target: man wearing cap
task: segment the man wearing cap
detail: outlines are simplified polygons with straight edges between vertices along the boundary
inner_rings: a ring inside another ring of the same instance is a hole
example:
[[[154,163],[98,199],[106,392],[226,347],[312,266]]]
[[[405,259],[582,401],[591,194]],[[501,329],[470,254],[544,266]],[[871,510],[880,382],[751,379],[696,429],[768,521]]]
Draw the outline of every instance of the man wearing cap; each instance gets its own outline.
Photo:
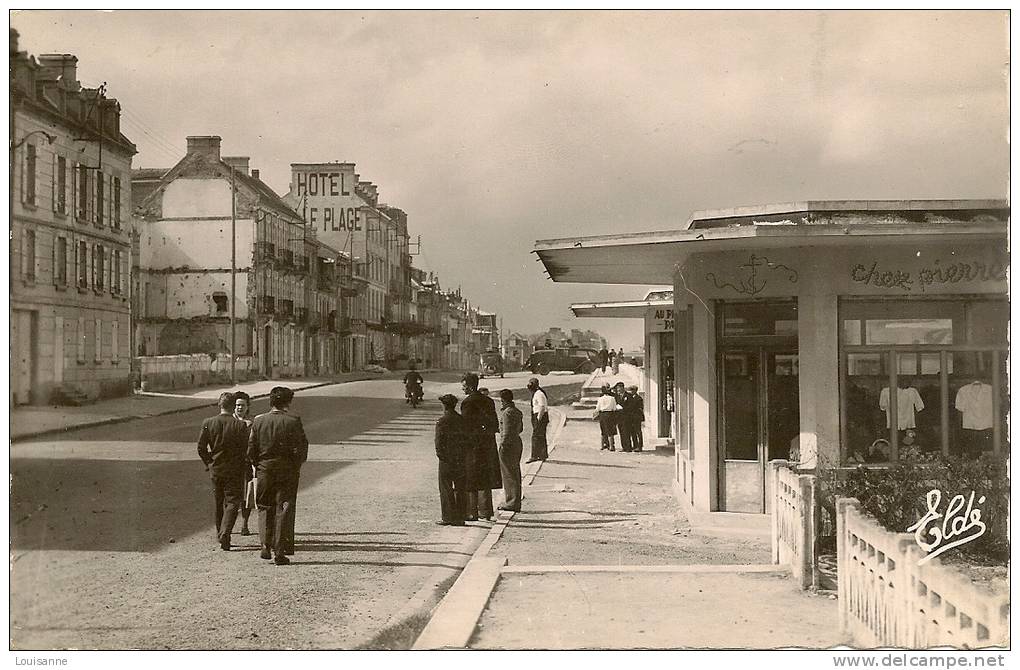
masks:
[[[625,452],[632,452],[631,439],[629,431],[630,424],[626,420],[625,406],[626,394],[625,386],[623,382],[617,382],[612,388],[611,392],[616,401],[619,409],[614,415],[616,425],[616,429],[620,436],[621,450]]]
[[[438,481],[441,511],[441,520],[438,524],[443,525],[464,526],[465,495],[464,463],[466,440],[464,420],[456,410],[458,398],[448,393],[438,398],[444,407],[444,413],[437,422],[435,428],[435,450],[439,461],[438,472]]]
[[[632,385],[628,387],[623,403],[623,420],[627,427],[627,433],[630,440],[630,449],[635,452],[643,452],[643,439],[642,424],[644,419],[643,400],[639,394],[637,386]]]
[[[499,426],[498,452],[504,492],[504,503],[498,507],[501,511],[521,511],[522,484],[521,461],[523,445],[520,435],[523,431],[523,414],[515,407],[513,391],[504,388],[499,394],[501,406],[498,412]]]
[[[243,471],[245,467],[245,424],[233,417],[234,394],[224,392],[220,396],[218,402],[219,414],[203,421],[197,445],[198,455],[211,475],[214,493],[215,518],[217,537],[222,550],[229,551],[231,546],[231,534],[238,512],[244,484]]]
[[[498,422],[494,401],[478,391],[479,377],[473,373],[466,373],[462,379],[462,388],[467,395],[461,403],[461,413],[466,425],[469,442],[465,460],[466,498],[465,519],[469,521],[481,518],[491,519],[494,514],[491,491],[502,487],[502,482],[495,436],[498,431]]]
[[[532,393],[531,404],[531,421],[532,425],[531,454],[527,462],[544,461],[548,459],[547,429],[549,421],[548,408],[548,400],[545,392],[541,389],[537,378],[530,378],[526,387]]]
[[[307,460],[308,444],[300,418],[287,413],[294,394],[288,387],[274,387],[270,393],[270,412],[256,416],[251,427],[248,449],[248,461],[255,466],[258,485],[256,500],[258,511],[261,559],[273,558],[276,565],[286,565],[290,562],[286,555],[288,547],[287,527],[296,499],[299,467]]]

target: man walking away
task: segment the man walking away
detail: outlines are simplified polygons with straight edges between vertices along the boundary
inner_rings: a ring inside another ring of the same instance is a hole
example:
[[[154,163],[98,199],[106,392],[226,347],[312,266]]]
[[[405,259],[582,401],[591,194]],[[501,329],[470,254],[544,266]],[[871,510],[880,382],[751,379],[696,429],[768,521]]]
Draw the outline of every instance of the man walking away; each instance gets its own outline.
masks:
[[[533,430],[531,441],[531,455],[527,462],[544,461],[548,459],[547,429],[549,421],[547,394],[541,389],[537,378],[530,378],[527,387],[532,394],[531,405],[531,421]]]
[[[618,375],[619,371],[620,365],[623,359],[623,352],[622,348],[617,352],[611,352],[611,365],[613,375]]]
[[[240,533],[243,537],[251,535],[249,524],[250,514],[255,505],[254,494],[253,473],[252,469],[245,456],[245,460],[242,473],[244,484],[240,508],[240,512],[242,519],[242,527]],[[250,396],[246,393],[241,391],[234,394],[234,417],[245,424],[244,435],[244,445],[246,450],[252,422],[250,415]]]
[[[218,541],[222,550],[230,551],[230,535],[238,513],[243,487],[243,470],[245,466],[245,425],[231,414],[234,404],[234,395],[223,392],[218,399],[219,414],[203,421],[197,445],[197,453],[211,475],[214,493],[215,517]]]
[[[609,361],[609,353],[604,345],[598,352],[598,360],[603,376],[604,374]]]
[[[514,404],[512,391],[504,388],[499,394],[501,405],[499,412],[499,437],[498,452],[504,492],[504,504],[499,506],[499,510],[519,512],[521,508],[522,483],[521,462],[523,444],[520,436],[523,431],[523,415]]]
[[[256,468],[258,487],[256,502],[258,510],[260,542],[262,549],[260,556],[264,559],[274,558],[276,565],[290,564],[286,554],[286,535],[288,518],[295,500],[300,465],[307,459],[308,443],[300,418],[287,413],[295,393],[287,387],[274,387],[270,393],[271,411],[255,417],[251,430],[248,448],[248,459]]]
[[[449,393],[438,398],[444,407],[444,413],[437,422],[435,428],[435,450],[439,461],[438,472],[438,480],[441,514],[440,525],[465,526],[464,517],[465,496],[464,461],[466,442],[465,426],[462,416],[456,412],[457,398]]]
[[[644,420],[643,400],[638,391],[638,387],[633,385],[628,387],[623,406],[624,421],[626,422],[628,434],[631,442],[631,449],[635,452],[639,452],[643,451],[643,437],[642,424]]]
[[[482,518],[491,520],[494,514],[491,491],[502,487],[500,468],[495,436],[498,431],[498,421],[494,401],[478,391],[478,376],[473,373],[466,373],[462,380],[462,388],[467,395],[461,403],[461,413],[468,430],[469,444],[465,461],[465,487],[467,491],[466,520],[475,520]]]

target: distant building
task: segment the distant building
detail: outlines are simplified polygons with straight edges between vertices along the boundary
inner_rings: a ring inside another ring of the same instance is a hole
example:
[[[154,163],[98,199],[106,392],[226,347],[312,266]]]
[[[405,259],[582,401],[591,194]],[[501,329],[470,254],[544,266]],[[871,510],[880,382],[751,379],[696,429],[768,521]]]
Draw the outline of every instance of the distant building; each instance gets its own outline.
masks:
[[[136,147],[120,130],[120,104],[105,95],[105,88],[83,88],[77,79],[77,57],[69,54],[46,54],[36,58],[18,50],[18,32],[10,30],[10,78],[12,186],[10,197],[10,301],[11,405],[76,402],[130,392],[130,325],[129,302],[131,163]]]
[[[186,156],[170,170],[137,170],[134,175],[136,212],[139,218],[139,291],[136,322],[138,354],[148,356],[187,353],[218,353],[230,350],[230,285],[232,183],[236,250],[235,356],[254,356],[258,371],[268,377],[329,373],[340,369],[341,283],[338,273],[349,261],[339,250],[317,239],[313,230],[305,228],[302,217],[260,180],[258,170],[250,170],[248,157],[222,157],[219,136],[190,136]]]

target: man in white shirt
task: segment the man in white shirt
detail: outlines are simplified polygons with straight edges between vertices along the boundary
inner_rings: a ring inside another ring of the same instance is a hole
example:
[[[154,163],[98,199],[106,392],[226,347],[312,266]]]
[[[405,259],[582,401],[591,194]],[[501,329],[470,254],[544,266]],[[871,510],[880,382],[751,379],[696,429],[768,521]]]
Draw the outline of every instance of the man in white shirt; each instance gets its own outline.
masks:
[[[549,421],[548,408],[548,400],[545,392],[541,389],[537,378],[531,378],[527,385],[528,390],[532,392],[532,407],[531,418],[532,422],[531,455],[527,462],[544,461],[548,459],[548,449],[546,433]]]

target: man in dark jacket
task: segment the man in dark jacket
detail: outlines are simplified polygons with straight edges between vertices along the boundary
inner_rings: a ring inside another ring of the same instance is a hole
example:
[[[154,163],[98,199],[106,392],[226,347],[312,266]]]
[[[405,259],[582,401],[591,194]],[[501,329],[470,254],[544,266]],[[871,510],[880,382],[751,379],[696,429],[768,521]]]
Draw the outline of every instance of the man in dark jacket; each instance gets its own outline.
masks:
[[[462,380],[462,388],[467,395],[461,403],[461,413],[467,428],[468,440],[465,462],[465,487],[467,491],[466,520],[476,520],[480,518],[492,519],[494,513],[491,490],[501,488],[502,482],[495,436],[498,431],[498,420],[493,399],[478,392],[479,377],[473,373],[466,373]]]
[[[435,450],[439,461],[438,472],[438,479],[441,513],[439,525],[465,526],[464,518],[465,496],[464,481],[464,461],[466,442],[464,419],[456,412],[457,398],[449,393],[439,398],[444,408],[444,413],[436,423],[435,432]]]
[[[270,393],[270,412],[256,416],[251,427],[248,450],[248,461],[256,467],[257,487],[256,501],[259,517],[259,531],[262,550],[260,556],[264,559],[274,558],[276,565],[285,565],[290,562],[286,556],[287,542],[287,523],[295,502],[299,468],[307,460],[308,444],[300,418],[287,413],[294,395],[291,389],[284,387],[274,387]]]
[[[621,447],[622,451],[627,452],[632,451],[632,443],[631,436],[629,432],[630,424],[626,419],[625,403],[626,399],[626,390],[623,382],[617,382],[613,387],[611,391],[621,409],[616,414],[616,429],[620,436]]]
[[[639,452],[643,451],[643,441],[642,424],[644,420],[643,400],[638,391],[638,387],[633,385],[628,388],[622,404],[623,408],[623,419],[627,426],[627,430],[630,440],[630,447],[632,451]]]
[[[607,349],[603,346],[599,351],[597,355],[598,361],[601,368],[601,371],[604,375],[606,367],[609,363],[609,353]]]
[[[244,484],[243,471],[245,467],[245,424],[232,415],[234,400],[233,393],[221,393],[218,402],[220,413],[216,416],[203,421],[197,445],[197,451],[207,470],[211,472],[214,494],[215,518],[218,540],[223,551],[229,551],[231,532],[237,516]]]
[[[252,468],[245,458],[243,472],[244,486],[240,508],[240,514],[242,518],[242,526],[240,534],[245,537],[251,535],[249,520],[251,512],[254,507],[253,476]],[[244,437],[245,451],[247,447],[252,420],[250,414],[250,396],[242,390],[234,394],[234,411],[233,416],[245,424]]]

